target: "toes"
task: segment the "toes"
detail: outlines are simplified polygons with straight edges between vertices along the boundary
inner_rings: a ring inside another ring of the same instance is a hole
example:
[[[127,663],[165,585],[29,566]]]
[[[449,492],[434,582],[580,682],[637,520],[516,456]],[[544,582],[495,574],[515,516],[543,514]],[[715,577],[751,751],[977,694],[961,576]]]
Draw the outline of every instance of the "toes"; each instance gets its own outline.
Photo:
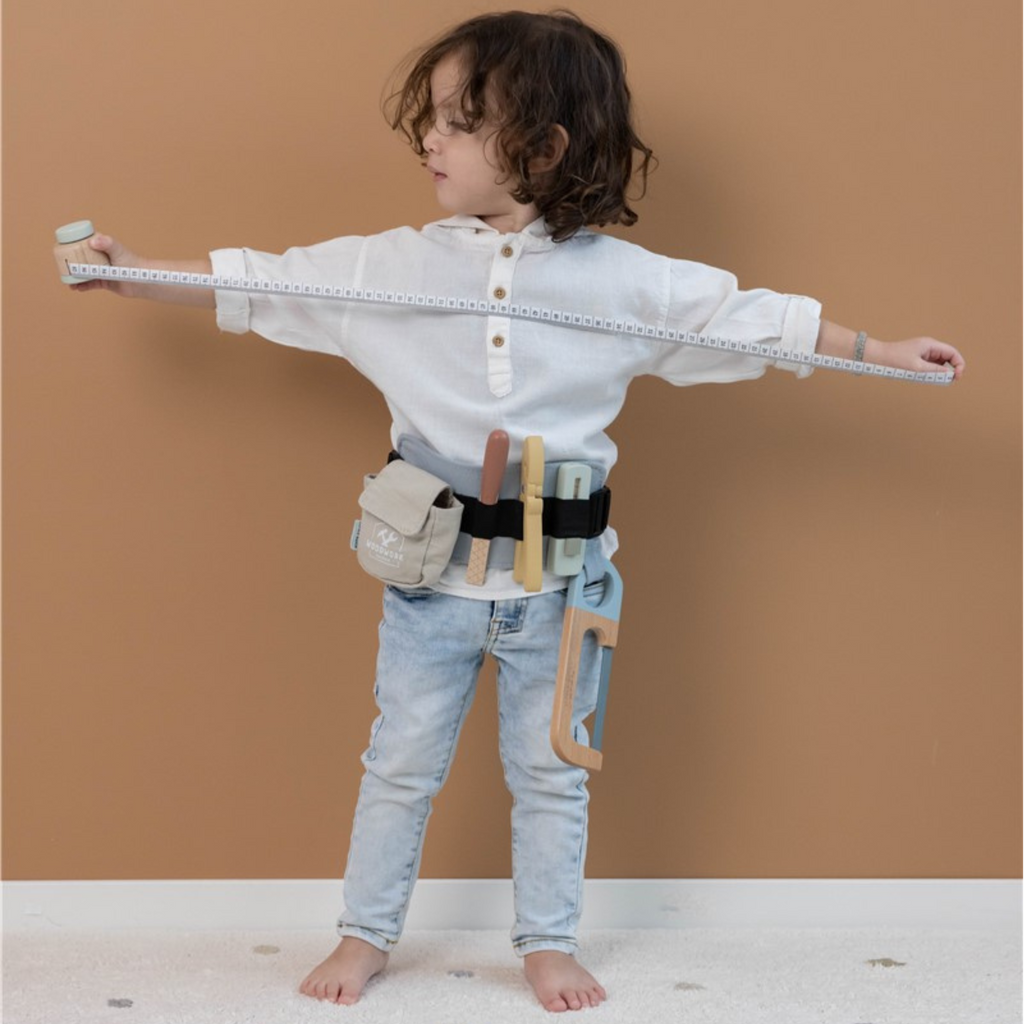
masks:
[[[357,1002],[361,994],[354,984],[343,982],[330,982],[322,989],[322,994],[318,993],[317,997],[338,1005],[351,1005]]]
[[[560,1009],[577,1010],[587,1008],[596,1008],[606,997],[605,991],[600,985],[590,989],[572,990],[563,993],[556,999]],[[552,1005],[547,1004],[547,1009],[553,1009]]]
[[[348,983],[343,985],[335,1002],[340,1005],[353,1005],[358,1001],[361,995],[361,988],[357,987],[354,983]]]

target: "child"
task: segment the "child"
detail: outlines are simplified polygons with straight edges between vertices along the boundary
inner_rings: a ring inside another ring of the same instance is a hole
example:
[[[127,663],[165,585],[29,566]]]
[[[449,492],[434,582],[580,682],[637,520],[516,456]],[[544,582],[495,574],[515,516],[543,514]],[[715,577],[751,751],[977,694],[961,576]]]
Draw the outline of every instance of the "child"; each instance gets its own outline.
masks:
[[[191,263],[144,261],[107,235],[90,242],[116,264],[498,300],[639,321],[776,346],[780,366],[806,376],[793,354],[814,352],[924,372],[949,364],[958,379],[965,362],[954,347],[926,337],[887,344],[821,320],[819,303],[807,297],[738,290],[733,275],[698,264],[661,257],[587,227],[636,222],[625,195],[635,168],[645,185],[651,153],[633,130],[623,62],[614,44],[568,13],[482,15],[454,29],[420,55],[394,98],[390,117],[422,160],[448,218],[419,230],[403,228],[366,238],[346,237],[275,256],[248,250],[220,250]],[[343,1004],[355,1003],[368,979],[382,970],[399,935],[418,870],[426,819],[445,778],[485,651],[499,666],[500,749],[513,802],[514,947],[540,1002],[551,1012],[595,1006],[607,998],[603,987],[575,959],[587,833],[586,771],[560,762],[551,751],[548,729],[568,579],[545,571],[540,592],[528,596],[505,564],[491,563],[484,586],[467,586],[464,565],[455,560],[432,588],[386,589],[375,692],[380,712],[372,727],[346,868],[340,944],[300,985],[306,995]],[[510,435],[515,463],[528,435],[541,435],[549,461],[587,461],[605,478],[617,455],[605,431],[622,406],[630,378],[651,373],[678,385],[758,378],[767,361],[737,352],[710,351],[633,335],[616,336],[467,314],[96,281],[74,287],[215,307],[222,330],[255,332],[277,342],[347,358],[383,392],[393,417],[392,444],[414,463],[420,455],[479,468],[489,432],[500,427]],[[582,720],[595,708],[598,663],[592,647],[582,657],[575,719],[577,740],[587,742]],[[607,558],[617,549],[611,529],[587,544]]]

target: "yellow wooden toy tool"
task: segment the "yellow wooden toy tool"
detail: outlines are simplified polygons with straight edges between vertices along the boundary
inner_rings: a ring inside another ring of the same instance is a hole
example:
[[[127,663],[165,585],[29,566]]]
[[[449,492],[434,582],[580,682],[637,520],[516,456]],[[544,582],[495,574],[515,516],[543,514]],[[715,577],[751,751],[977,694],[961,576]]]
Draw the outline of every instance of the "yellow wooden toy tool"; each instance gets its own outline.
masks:
[[[520,500],[523,504],[523,540],[516,542],[514,556],[513,577],[516,582],[522,583],[526,592],[540,592],[542,585],[543,561],[543,512],[544,450],[542,437],[534,435],[525,439],[522,457]]]

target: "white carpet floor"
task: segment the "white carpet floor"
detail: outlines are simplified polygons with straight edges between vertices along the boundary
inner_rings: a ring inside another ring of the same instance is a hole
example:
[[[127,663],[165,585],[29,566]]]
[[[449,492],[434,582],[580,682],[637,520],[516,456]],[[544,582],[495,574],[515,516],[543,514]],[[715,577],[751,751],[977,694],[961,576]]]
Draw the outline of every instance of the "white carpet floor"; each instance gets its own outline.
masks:
[[[362,1000],[351,1008],[316,1002],[297,993],[298,982],[336,945],[331,933],[285,932],[82,931],[47,929],[7,933],[3,951],[3,1024],[453,1024],[526,1024],[553,1019],[534,999],[505,933],[486,931],[407,932],[384,973],[369,984]],[[600,1007],[560,1016],[628,1024],[1021,1024],[1021,944],[1017,934],[958,930],[772,930],[695,929],[584,931],[580,959],[606,987],[610,999]]]

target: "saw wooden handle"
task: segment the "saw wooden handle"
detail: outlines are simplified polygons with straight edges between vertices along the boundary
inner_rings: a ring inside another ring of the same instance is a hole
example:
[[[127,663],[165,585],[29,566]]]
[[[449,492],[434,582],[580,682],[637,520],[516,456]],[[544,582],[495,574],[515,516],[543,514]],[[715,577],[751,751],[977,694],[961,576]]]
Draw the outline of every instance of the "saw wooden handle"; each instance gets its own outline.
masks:
[[[576,576],[569,588],[558,663],[550,736],[554,752],[563,761],[591,771],[600,771],[604,759],[600,747],[610,674],[611,649],[616,648],[623,590],[621,577],[610,562],[605,562],[604,593],[597,605],[588,604],[584,595],[584,575]],[[594,747],[583,746],[573,738],[573,714],[578,681],[580,656],[586,632],[594,632],[601,651],[602,663],[594,732]]]

